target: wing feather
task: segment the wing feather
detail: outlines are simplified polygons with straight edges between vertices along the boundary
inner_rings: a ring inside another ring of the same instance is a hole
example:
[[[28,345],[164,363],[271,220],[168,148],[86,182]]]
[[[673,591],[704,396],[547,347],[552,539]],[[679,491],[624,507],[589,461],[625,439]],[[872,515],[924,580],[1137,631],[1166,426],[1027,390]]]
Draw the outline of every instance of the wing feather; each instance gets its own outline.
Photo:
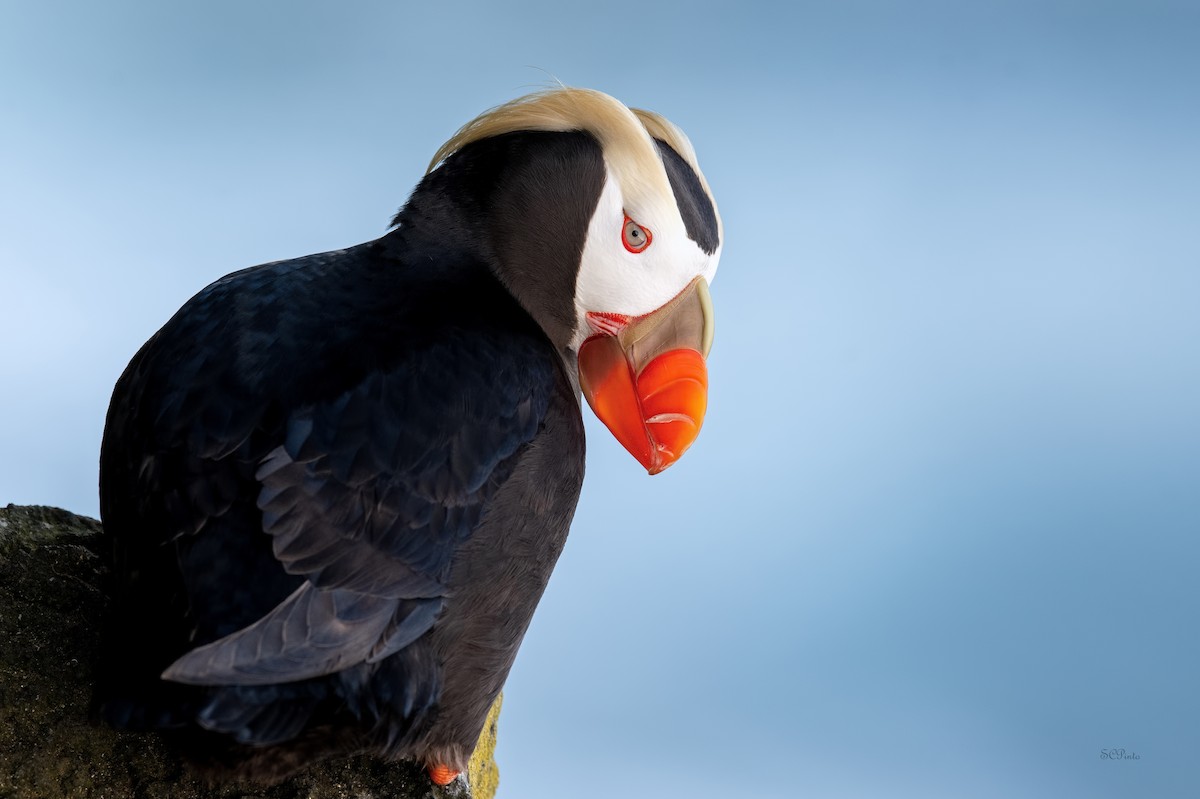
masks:
[[[269,403],[246,407],[245,396],[226,375],[207,375],[222,362],[216,357],[193,357],[172,380],[155,422],[199,447],[182,460],[179,495],[167,497],[170,514],[185,522],[182,535],[204,536],[207,528],[228,536],[231,524],[210,525],[215,516],[250,501],[258,509],[261,532],[269,536],[271,554],[284,572],[304,580],[264,615],[182,655],[163,672],[165,680],[206,685],[256,685],[303,680],[387,657],[416,640],[434,624],[448,594],[446,584],[455,552],[478,525],[493,495],[515,466],[520,449],[536,436],[556,384],[556,356],[536,331],[500,326],[478,311],[394,346],[395,352],[342,389],[276,412]],[[180,547],[182,572],[197,574],[190,591],[195,607],[220,587],[211,566],[213,546]],[[217,408],[226,392],[239,401]]]

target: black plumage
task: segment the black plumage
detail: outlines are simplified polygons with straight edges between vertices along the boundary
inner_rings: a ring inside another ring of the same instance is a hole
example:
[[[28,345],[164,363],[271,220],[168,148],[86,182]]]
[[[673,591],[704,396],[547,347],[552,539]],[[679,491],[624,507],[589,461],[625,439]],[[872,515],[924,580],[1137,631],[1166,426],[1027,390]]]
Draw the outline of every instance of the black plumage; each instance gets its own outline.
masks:
[[[213,283],[186,304],[136,355],[114,389],[101,456],[101,511],[111,547],[115,602],[107,627],[98,696],[108,720],[121,727],[173,730],[192,755],[249,777],[278,778],[315,756],[361,750],[463,768],[566,538],[582,480],[584,447],[577,378],[568,347],[575,316],[571,292],[588,222],[605,177],[599,144],[587,133],[518,132],[468,144],[422,181],[386,236],[358,247],[245,269]]]

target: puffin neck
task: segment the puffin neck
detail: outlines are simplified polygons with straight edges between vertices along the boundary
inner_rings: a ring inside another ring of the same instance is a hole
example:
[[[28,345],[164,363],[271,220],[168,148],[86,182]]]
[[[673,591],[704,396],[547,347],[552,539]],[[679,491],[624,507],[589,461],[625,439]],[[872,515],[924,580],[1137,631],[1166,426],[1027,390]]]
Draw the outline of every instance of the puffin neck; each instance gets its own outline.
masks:
[[[584,132],[519,131],[477,141],[464,147],[423,179],[395,220],[399,228],[387,237],[404,241],[409,257],[430,256],[430,248],[440,248],[437,260],[446,261],[446,247],[463,252],[461,257],[485,264],[541,328],[557,349],[566,349],[573,338],[577,322],[574,296],[583,246],[605,180],[604,157],[596,138]]]

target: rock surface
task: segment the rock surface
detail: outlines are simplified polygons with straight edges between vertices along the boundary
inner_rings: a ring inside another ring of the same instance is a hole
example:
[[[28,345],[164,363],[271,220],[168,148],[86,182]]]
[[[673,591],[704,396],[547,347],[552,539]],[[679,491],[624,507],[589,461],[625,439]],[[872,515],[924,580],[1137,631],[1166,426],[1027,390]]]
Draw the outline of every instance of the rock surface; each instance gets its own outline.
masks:
[[[460,779],[443,790],[433,787],[421,768],[409,762],[387,764],[373,758],[359,757],[321,763],[283,783],[268,787],[244,785],[211,786],[199,780],[151,734],[116,732],[88,718],[92,665],[97,647],[97,630],[107,600],[100,588],[103,568],[96,552],[101,523],[57,508],[8,506],[0,509],[0,799],[380,799],[492,799],[499,779],[493,759],[498,701],[472,761],[469,780]]]

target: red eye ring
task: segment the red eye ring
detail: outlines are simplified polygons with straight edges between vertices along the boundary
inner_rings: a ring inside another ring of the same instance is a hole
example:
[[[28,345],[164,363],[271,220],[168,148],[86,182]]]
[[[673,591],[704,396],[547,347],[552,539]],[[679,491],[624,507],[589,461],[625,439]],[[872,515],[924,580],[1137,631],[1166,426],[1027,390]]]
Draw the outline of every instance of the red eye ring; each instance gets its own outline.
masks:
[[[651,231],[635,222],[626,214],[623,223],[621,236],[623,245],[627,251],[636,254],[644,252],[650,245],[653,239]]]

